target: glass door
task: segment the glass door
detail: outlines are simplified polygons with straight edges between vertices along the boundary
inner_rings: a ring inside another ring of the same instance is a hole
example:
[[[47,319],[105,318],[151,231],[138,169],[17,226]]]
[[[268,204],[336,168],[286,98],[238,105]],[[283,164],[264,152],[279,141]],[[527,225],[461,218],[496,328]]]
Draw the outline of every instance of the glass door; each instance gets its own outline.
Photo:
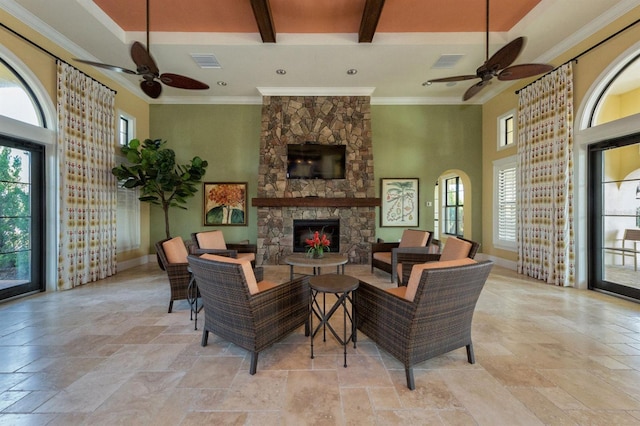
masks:
[[[35,291],[45,291],[43,254],[44,242],[44,147],[36,144],[6,137],[0,135],[0,300]]]
[[[590,192],[589,215],[589,288],[599,289],[640,300],[640,134],[627,137],[603,142],[589,146],[589,186]]]

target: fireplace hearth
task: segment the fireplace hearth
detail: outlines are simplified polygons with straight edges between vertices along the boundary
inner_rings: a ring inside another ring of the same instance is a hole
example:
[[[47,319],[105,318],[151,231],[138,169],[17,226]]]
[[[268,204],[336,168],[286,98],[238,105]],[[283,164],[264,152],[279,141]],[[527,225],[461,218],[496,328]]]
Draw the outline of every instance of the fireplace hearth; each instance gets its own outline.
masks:
[[[312,238],[316,231],[326,234],[331,243],[329,247],[331,252],[336,253],[340,252],[340,219],[316,219],[314,220],[293,220],[293,252],[303,252],[307,251],[305,240]]]

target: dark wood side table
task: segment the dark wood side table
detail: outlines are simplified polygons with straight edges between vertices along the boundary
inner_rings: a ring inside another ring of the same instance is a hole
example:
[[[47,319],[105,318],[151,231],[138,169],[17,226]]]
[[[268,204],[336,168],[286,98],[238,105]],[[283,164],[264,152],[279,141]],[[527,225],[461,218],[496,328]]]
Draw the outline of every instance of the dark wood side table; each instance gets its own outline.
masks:
[[[324,275],[316,275],[309,278],[310,290],[310,319],[311,341],[311,358],[314,359],[314,337],[321,328],[323,329],[323,341],[326,341],[326,329],[328,328],[341,345],[344,347],[344,367],[347,368],[347,344],[352,340],[356,349],[357,335],[355,323],[354,301],[356,296],[355,291],[359,285],[359,280],[354,277],[342,274],[326,274]],[[338,335],[329,322],[330,318],[341,305],[343,312],[343,338]],[[326,309],[326,296],[327,292],[333,294],[338,298],[328,312]],[[347,317],[349,318],[351,326],[351,333],[347,337]],[[320,322],[316,328],[313,327],[313,320],[314,316],[318,318]],[[350,314],[346,304],[348,300],[351,305],[351,312]],[[322,297],[322,308],[320,305],[318,297],[321,293]]]

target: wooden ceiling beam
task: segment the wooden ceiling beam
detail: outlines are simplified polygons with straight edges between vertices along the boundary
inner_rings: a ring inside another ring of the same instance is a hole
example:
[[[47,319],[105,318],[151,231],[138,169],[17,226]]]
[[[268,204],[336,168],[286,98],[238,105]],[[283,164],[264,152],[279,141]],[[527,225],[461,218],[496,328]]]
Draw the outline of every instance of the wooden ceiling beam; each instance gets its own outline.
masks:
[[[264,43],[276,43],[276,34],[270,7],[269,0],[251,0],[251,4],[261,37]]]
[[[359,31],[359,43],[371,43],[382,11],[385,0],[366,0]]]

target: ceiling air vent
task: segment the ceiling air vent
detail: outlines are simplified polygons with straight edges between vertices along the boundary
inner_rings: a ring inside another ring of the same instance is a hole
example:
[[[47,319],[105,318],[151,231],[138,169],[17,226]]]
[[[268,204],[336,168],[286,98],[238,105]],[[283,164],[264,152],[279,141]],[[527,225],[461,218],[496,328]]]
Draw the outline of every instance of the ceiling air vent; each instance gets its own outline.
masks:
[[[443,54],[433,65],[431,68],[434,69],[452,69],[464,55],[460,54]]]
[[[202,68],[222,68],[216,57],[212,54],[191,54],[191,56],[198,65]]]

